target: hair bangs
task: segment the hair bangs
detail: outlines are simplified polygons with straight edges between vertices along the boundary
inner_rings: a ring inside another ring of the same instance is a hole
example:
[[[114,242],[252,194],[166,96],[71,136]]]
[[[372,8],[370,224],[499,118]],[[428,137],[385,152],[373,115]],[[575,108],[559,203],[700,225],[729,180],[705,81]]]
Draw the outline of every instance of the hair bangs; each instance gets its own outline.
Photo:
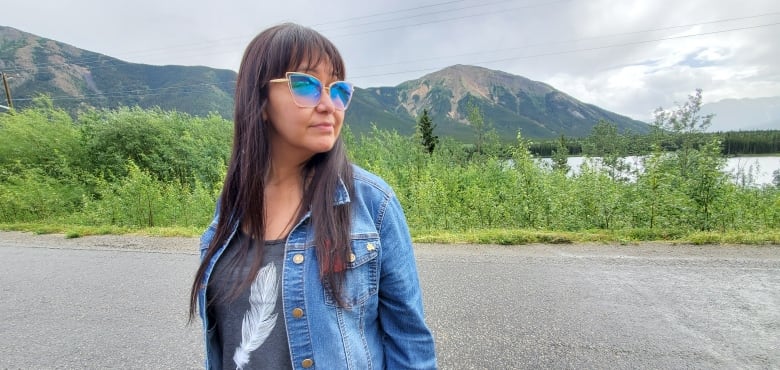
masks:
[[[283,50],[289,50],[289,54],[286,59],[288,61],[285,72],[299,70],[303,68],[314,68],[322,63],[330,64],[333,76],[340,80],[346,79],[344,62],[340,54],[336,48],[330,41],[320,34],[313,30],[303,27],[299,27],[288,31],[294,34],[284,37],[286,42],[291,45]]]

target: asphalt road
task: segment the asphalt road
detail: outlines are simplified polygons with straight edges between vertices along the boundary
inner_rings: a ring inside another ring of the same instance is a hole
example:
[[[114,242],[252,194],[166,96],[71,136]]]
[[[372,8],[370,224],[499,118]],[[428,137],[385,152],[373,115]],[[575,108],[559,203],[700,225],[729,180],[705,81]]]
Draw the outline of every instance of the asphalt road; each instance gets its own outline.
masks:
[[[436,338],[440,366],[444,369],[582,368],[746,368],[765,369],[780,368],[780,246],[676,246],[643,244],[639,246],[582,245],[564,246],[454,246],[418,245],[416,251],[424,292],[428,321]],[[55,237],[21,236],[0,232],[0,369],[82,368],[142,368],[165,369],[200,368],[202,357],[199,323],[185,325],[189,285],[197,262],[194,239],[175,239],[177,246],[155,251],[143,245],[172,244],[171,239],[127,243],[120,236],[109,239],[82,238],[78,243]]]

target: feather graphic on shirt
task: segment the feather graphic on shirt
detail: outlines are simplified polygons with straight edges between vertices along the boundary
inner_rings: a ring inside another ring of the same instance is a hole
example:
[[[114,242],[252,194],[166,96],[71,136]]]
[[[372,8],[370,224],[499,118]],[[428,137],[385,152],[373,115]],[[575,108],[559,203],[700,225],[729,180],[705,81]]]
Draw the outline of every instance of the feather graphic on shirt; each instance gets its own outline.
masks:
[[[244,317],[242,325],[242,340],[239,346],[237,347],[233,357],[237,369],[241,369],[248,364],[251,352],[257,349],[269,336],[276,323],[277,314],[272,312],[274,312],[277,299],[277,278],[276,269],[273,263],[269,263],[258,272],[256,278],[252,284],[249,298],[250,306]]]

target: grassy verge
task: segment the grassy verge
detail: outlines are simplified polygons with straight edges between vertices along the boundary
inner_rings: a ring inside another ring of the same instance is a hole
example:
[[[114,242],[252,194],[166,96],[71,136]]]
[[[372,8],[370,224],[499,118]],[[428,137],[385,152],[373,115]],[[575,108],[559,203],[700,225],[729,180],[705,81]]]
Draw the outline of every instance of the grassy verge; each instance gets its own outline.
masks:
[[[579,232],[561,232],[528,230],[485,229],[459,232],[443,231],[413,231],[413,238],[415,242],[426,243],[442,243],[446,244],[461,243],[515,245],[535,243],[554,244],[586,243],[588,242],[629,244],[643,242],[667,242],[685,244],[749,244],[753,245],[780,244],[780,230],[757,232],[687,232],[679,230],[662,230],[640,229],[618,230],[594,230]]]
[[[481,229],[463,231],[421,230],[412,230],[413,240],[419,243],[432,243],[455,244],[463,243],[480,244],[518,245],[535,243],[556,244],[589,243],[587,242],[629,244],[643,242],[666,242],[686,244],[750,244],[754,245],[773,244],[780,244],[780,230],[773,230],[757,232],[688,232],[680,230],[637,229],[619,230],[594,230],[579,232],[561,232],[519,229]],[[121,235],[125,234],[170,237],[198,237],[204,228],[192,227],[170,227],[136,228],[113,226],[93,226],[40,223],[0,223],[0,231],[22,231],[40,234],[64,234],[66,238],[74,238],[91,235]]]
[[[66,238],[75,238],[92,235],[123,235],[127,234],[166,237],[194,237],[199,236],[203,229],[192,227],[168,227],[136,228],[106,225],[100,226],[93,226],[62,224],[20,223],[0,223],[0,231],[18,231],[31,232],[37,234],[64,234]]]

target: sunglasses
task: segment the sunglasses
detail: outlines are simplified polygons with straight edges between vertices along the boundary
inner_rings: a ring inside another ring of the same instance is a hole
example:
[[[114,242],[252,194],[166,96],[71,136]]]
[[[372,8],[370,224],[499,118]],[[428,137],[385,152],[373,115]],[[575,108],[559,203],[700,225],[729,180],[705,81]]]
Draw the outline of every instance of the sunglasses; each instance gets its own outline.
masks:
[[[355,87],[351,83],[344,81],[334,81],[329,86],[324,87],[321,81],[315,77],[304,73],[296,72],[286,72],[285,78],[273,79],[269,81],[273,83],[278,82],[288,82],[289,87],[294,101],[297,106],[304,108],[311,108],[317,106],[320,102],[323,90],[327,90],[336,110],[343,111],[347,109]]]

